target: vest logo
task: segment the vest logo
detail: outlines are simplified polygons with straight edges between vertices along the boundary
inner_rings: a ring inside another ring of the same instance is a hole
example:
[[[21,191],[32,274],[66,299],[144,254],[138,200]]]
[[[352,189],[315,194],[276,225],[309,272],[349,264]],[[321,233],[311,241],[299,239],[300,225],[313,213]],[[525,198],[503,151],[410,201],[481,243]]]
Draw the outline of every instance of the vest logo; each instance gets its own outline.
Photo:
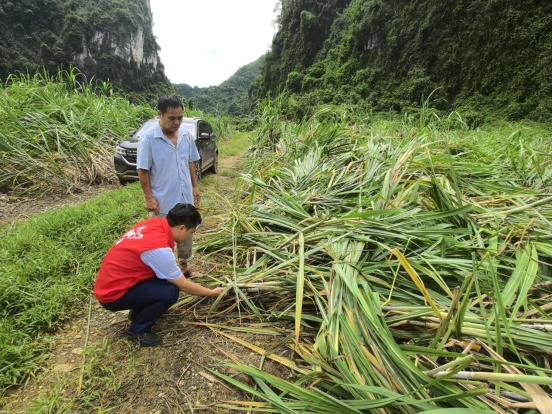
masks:
[[[143,225],[129,231],[125,234],[124,234],[122,238],[116,242],[116,246],[117,245],[126,239],[127,240],[133,240],[142,239],[144,236],[142,232],[147,226]]]

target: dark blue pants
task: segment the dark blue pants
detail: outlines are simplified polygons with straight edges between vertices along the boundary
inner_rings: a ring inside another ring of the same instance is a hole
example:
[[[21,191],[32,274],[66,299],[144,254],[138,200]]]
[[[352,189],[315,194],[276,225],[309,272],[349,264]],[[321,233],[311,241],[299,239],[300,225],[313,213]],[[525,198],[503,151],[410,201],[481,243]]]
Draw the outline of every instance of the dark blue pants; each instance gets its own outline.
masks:
[[[149,332],[156,321],[178,300],[179,292],[179,288],[175,285],[165,280],[155,278],[141,283],[132,288],[120,299],[112,303],[102,304],[105,309],[112,311],[133,310],[135,315],[130,327],[130,331],[134,333],[142,333]]]

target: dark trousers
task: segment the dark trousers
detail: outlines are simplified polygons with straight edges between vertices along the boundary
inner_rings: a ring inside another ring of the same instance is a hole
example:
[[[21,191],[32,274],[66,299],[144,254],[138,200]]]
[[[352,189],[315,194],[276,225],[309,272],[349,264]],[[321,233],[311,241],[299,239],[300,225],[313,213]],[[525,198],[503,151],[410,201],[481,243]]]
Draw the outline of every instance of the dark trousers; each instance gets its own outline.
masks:
[[[130,331],[137,334],[142,333],[149,332],[156,321],[178,300],[179,292],[179,288],[175,285],[165,280],[155,278],[141,283],[132,288],[120,299],[112,303],[102,304],[104,308],[111,311],[134,310],[134,317],[130,327]]]

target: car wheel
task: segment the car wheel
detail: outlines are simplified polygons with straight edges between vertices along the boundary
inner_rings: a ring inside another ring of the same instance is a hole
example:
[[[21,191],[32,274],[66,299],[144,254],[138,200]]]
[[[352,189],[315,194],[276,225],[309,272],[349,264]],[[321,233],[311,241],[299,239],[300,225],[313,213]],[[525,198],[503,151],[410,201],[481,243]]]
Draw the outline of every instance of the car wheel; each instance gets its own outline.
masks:
[[[129,181],[127,181],[121,178],[119,178],[119,181],[122,186],[125,186],[129,184]]]
[[[218,157],[218,153],[216,153],[214,158],[213,163],[210,168],[210,171],[215,174],[216,174],[219,172]]]

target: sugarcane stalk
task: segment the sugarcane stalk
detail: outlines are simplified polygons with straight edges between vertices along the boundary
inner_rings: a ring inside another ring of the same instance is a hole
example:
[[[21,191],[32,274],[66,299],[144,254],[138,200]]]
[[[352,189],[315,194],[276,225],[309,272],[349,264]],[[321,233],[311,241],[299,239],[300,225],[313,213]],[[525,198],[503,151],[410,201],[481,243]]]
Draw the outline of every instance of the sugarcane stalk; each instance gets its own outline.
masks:
[[[552,378],[537,376],[488,372],[461,371],[451,375],[451,378],[461,380],[468,380],[496,382],[514,382],[530,384],[552,385]],[[434,375],[437,378],[450,375],[446,372],[440,372]]]

